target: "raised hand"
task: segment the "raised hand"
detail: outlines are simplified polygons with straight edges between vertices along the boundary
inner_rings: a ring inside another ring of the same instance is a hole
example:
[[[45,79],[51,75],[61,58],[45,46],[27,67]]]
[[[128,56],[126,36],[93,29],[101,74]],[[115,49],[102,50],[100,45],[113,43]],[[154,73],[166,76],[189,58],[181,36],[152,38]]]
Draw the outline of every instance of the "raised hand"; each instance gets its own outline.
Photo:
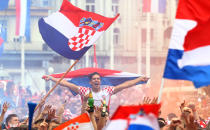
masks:
[[[150,104],[151,99],[148,97],[144,97],[142,104]]]
[[[40,125],[40,129],[43,130],[47,130],[48,126],[48,124],[49,123],[45,122],[45,119]]]
[[[53,106],[49,105],[46,105],[44,108],[43,112],[42,110],[42,115],[44,116],[48,114],[48,112],[51,108]]]
[[[181,102],[180,109],[181,111],[181,113],[186,104],[185,103],[185,99],[182,104]]]
[[[56,110],[55,112],[55,109],[52,109],[48,110],[48,115],[47,119],[50,120],[55,119],[53,118],[57,118],[55,114]]]
[[[143,77],[142,75],[141,80],[141,81],[146,82],[150,79],[147,77]]]
[[[158,97],[154,97],[150,104],[157,104],[158,102]]]
[[[3,106],[2,113],[6,113],[8,109],[10,106],[10,104],[6,102],[3,104]]]
[[[41,78],[47,81],[51,80],[50,79],[50,76],[46,75],[47,76],[44,76]]]
[[[89,94],[85,94],[87,95],[83,96],[83,101],[86,102],[87,102],[88,98],[89,98]]]

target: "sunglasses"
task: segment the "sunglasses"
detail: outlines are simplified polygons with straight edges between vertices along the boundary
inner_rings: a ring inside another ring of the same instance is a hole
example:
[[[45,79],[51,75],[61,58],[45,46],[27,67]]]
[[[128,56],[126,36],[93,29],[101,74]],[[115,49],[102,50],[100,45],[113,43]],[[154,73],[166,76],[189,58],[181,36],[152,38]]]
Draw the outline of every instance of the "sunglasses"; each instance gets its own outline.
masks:
[[[181,121],[179,120],[174,120],[171,122],[176,123],[181,123]]]

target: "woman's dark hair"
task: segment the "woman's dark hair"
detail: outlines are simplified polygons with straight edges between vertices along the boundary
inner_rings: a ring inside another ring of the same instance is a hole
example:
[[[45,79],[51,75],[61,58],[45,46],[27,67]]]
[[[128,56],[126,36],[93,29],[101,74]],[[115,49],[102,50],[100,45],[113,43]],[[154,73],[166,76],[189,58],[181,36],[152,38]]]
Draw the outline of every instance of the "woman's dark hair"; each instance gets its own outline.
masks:
[[[88,75],[89,80],[91,80],[94,75],[99,75],[101,78],[101,76],[98,72],[94,72]]]

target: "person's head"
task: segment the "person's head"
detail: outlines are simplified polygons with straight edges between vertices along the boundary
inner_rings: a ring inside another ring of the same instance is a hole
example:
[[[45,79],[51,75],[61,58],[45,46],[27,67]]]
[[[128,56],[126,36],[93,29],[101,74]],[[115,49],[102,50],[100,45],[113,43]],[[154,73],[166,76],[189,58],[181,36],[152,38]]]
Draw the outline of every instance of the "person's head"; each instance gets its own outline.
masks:
[[[19,119],[17,115],[15,114],[11,114],[7,116],[6,121],[6,125],[10,127],[17,127],[19,124]]]
[[[93,89],[100,89],[101,79],[101,77],[99,73],[95,72],[93,74],[92,72],[89,76],[90,82],[89,82]]]
[[[169,121],[171,121],[172,118],[177,117],[176,114],[172,113],[169,113],[167,116]]]
[[[159,127],[162,128],[166,125],[165,119],[163,118],[158,118]]]

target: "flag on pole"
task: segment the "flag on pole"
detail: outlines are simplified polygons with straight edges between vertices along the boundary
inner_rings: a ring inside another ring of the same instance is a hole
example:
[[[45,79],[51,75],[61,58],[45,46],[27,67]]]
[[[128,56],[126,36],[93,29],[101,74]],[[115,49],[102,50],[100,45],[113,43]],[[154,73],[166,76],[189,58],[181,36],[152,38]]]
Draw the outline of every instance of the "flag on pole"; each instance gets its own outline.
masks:
[[[193,82],[196,88],[204,86],[210,85],[210,39],[209,35],[210,25],[210,10],[209,12],[210,6],[210,1],[206,0],[205,1],[191,0],[179,0],[176,17],[169,47],[167,60],[165,68],[164,77],[165,78],[180,80],[188,80]]]
[[[0,0],[0,11],[7,9],[8,7],[9,0]]]
[[[62,124],[54,129],[55,130],[94,130],[92,123],[87,113],[85,113],[77,117]]]
[[[147,13],[145,12],[160,13],[165,13],[166,11],[166,0],[143,0],[143,10],[142,8],[143,12],[144,12]]]
[[[67,0],[63,0],[63,2],[59,11],[45,18],[41,18],[39,21],[39,29],[43,39],[48,45],[50,47],[56,52],[61,55],[67,58],[77,60],[75,59],[80,59],[85,53],[102,34],[116,19],[119,15],[119,13],[116,17],[112,18],[105,17],[95,13],[86,11],[74,6]]]
[[[0,23],[0,56],[3,52],[4,46],[4,42],[6,39],[6,31],[4,27],[3,29],[3,23]]]
[[[130,106],[119,106],[118,108],[113,115],[110,122],[107,127],[106,130],[111,130],[115,129],[120,130],[124,130],[128,128],[128,130],[143,129],[154,130],[158,130],[159,128],[157,120],[158,114],[160,108],[160,104],[144,104],[146,105]]]
[[[28,130],[31,130],[32,129],[32,125],[33,119],[34,111],[37,105],[36,103],[28,102],[29,114],[29,119],[28,126]]]
[[[15,0],[16,10],[16,35],[19,36],[24,36],[26,37],[26,41],[30,41],[30,0]]]
[[[2,38],[0,36],[0,56],[3,52],[3,42],[4,42]]]

